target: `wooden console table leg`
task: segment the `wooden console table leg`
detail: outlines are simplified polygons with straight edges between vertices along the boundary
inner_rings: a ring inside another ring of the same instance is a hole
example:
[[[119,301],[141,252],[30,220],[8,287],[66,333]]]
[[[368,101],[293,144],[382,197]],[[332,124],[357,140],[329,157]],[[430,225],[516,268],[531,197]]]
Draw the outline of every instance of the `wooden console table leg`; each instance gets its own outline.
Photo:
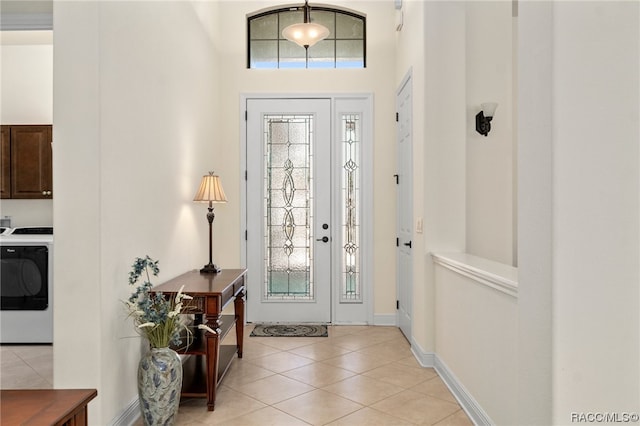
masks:
[[[206,382],[207,380],[207,407],[208,411],[214,411],[216,395],[219,361],[219,354],[220,344],[219,333],[220,331],[217,327],[213,329],[217,332],[215,333],[206,332],[206,343],[207,347],[206,351],[207,373]],[[213,320],[210,324],[217,324],[217,321]]]
[[[238,358],[242,358],[243,354],[244,323],[245,306],[244,293],[243,291],[240,291],[235,298],[234,302],[234,306],[236,322],[235,326],[236,328],[236,334],[237,350]]]

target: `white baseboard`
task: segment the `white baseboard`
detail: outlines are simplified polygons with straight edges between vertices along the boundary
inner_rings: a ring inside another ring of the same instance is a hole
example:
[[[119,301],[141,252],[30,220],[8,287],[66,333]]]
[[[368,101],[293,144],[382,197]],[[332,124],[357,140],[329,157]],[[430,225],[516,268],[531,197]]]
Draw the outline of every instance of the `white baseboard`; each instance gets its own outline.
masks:
[[[411,350],[416,359],[422,367],[429,368],[434,368],[440,377],[449,389],[460,405],[475,425],[481,426],[494,424],[490,418],[474,398],[459,381],[453,373],[439,357],[436,353],[431,352],[427,352],[413,339],[411,339]]]
[[[435,370],[454,396],[458,401],[460,405],[475,425],[487,426],[495,424],[474,398],[459,381],[452,372],[439,357],[435,353]]]
[[[136,397],[125,409],[120,415],[112,420],[109,424],[111,426],[132,426],[136,422],[137,422],[141,415],[140,408],[139,399]]]
[[[427,352],[417,343],[413,337],[411,339],[411,351],[416,359],[422,367],[429,368],[434,368],[435,362],[435,354],[432,352]]]
[[[397,316],[394,312],[394,314],[375,314],[374,317],[374,321],[373,325],[380,326],[397,326]]]

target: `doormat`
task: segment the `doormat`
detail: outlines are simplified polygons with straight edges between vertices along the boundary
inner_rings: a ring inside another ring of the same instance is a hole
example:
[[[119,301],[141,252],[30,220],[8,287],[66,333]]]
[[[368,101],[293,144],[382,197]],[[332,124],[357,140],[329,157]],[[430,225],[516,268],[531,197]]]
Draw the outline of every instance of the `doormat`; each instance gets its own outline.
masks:
[[[250,337],[328,337],[328,330],[326,325],[322,324],[318,325],[310,324],[299,325],[291,324],[257,324],[251,333]]]

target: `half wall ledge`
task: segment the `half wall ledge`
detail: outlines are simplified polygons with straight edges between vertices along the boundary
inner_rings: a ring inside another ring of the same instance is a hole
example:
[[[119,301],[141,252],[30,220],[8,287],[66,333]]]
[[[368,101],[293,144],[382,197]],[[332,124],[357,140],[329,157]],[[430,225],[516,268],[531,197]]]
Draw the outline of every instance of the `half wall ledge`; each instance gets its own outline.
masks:
[[[512,266],[469,254],[457,252],[432,252],[431,255],[435,264],[439,265],[491,288],[516,298],[518,297],[518,269]]]

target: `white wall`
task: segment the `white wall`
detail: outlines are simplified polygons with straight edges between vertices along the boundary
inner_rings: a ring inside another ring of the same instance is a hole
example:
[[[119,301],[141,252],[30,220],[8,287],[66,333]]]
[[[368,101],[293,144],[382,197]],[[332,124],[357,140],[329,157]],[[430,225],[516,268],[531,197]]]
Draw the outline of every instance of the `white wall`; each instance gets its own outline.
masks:
[[[424,277],[427,291],[423,300],[428,311],[423,314],[428,318],[429,328],[427,332],[430,351],[437,352],[438,324],[438,299],[434,266],[429,253],[436,251],[464,251],[466,234],[465,219],[466,168],[465,159],[466,112],[464,107],[466,96],[465,68],[466,20],[465,4],[461,2],[426,2],[425,7],[425,87],[424,138],[425,148],[422,158],[423,164],[424,198],[423,209],[425,217]],[[416,125],[421,119],[416,116]]]
[[[519,96],[518,113],[518,187],[520,196],[518,200],[518,236],[519,306],[518,324],[520,338],[518,344],[518,407],[520,424],[537,425],[552,423],[552,336],[551,332],[552,322],[552,231],[553,227],[551,215],[552,197],[552,112],[550,107],[553,94],[551,53],[553,49],[553,4],[549,2],[520,2],[518,23],[518,52],[527,52],[518,55],[518,92]]]
[[[560,2],[551,4],[527,2],[520,7],[520,157],[520,275],[520,356],[519,391],[521,424],[570,424],[572,413],[616,413],[640,411],[640,275],[639,269],[640,165],[638,143],[640,132],[639,104],[640,12],[638,2]]]
[[[214,45],[209,37],[214,13],[206,4],[185,2],[56,2],[54,10],[54,96],[54,188],[54,225],[56,229],[54,336],[54,387],[98,387],[98,399],[89,405],[90,424],[108,424],[137,397],[136,372],[142,346],[121,303],[133,290],[127,285],[127,276],[134,257],[148,255],[160,260],[161,274],[158,283],[206,262],[207,226],[203,206],[191,202],[201,176],[215,165],[219,94]]]
[[[466,103],[467,107],[466,136],[467,141],[466,162],[466,252],[510,265],[514,264],[513,229],[514,154],[513,121],[513,110],[514,96],[511,83],[515,77],[513,68],[512,3],[508,1],[466,2]],[[492,128],[487,138],[475,131],[475,115],[480,111],[482,102],[498,102],[498,108],[491,124]]]
[[[433,352],[436,326],[434,320],[434,272],[430,257],[422,257],[433,251],[463,251],[508,264],[513,264],[513,186],[512,83],[512,23],[510,2],[424,2],[410,1],[404,3],[404,26],[398,37],[396,76],[398,83],[411,68],[414,82],[414,219],[424,218],[424,235],[415,235],[414,299],[420,308],[414,309],[414,336],[424,352]],[[491,133],[487,139],[475,132],[475,116],[481,103],[492,100],[501,103]]]
[[[553,421],[558,424],[570,422],[570,413],[587,411],[640,412],[640,295],[639,246],[640,189],[639,180],[640,92],[640,19],[638,2],[600,2],[554,3],[553,20],[553,80],[554,96],[551,103],[553,140],[552,163],[553,189],[552,209],[553,231],[552,311],[553,325]]]
[[[517,382],[518,302],[516,297],[499,291],[437,264],[435,268],[436,284],[436,322],[437,326],[436,343],[437,356],[455,376],[458,381],[475,400],[495,425],[518,425]]]
[[[51,31],[2,31],[0,35],[0,111],[0,124],[51,124],[53,113],[53,44]],[[27,226],[32,225],[51,226],[53,222],[52,213],[53,205],[51,200],[18,200],[6,199],[1,202],[1,216],[11,216],[13,226]]]
[[[0,96],[0,123],[5,124],[52,124],[53,84],[52,68],[53,64],[53,54],[52,35],[51,31],[3,31],[0,40],[0,85],[2,89]]]
[[[95,424],[103,420],[103,405],[106,411],[114,410],[102,396],[102,325],[104,321],[121,321],[114,318],[101,319],[101,263],[100,259],[101,239],[100,218],[99,119],[98,60],[99,46],[98,23],[98,3],[69,4],[57,3],[54,13],[54,24],[57,28],[54,41],[55,56],[54,61],[54,135],[53,176],[55,200],[54,211],[56,233],[54,265],[54,387],[97,388],[100,396],[89,405],[89,421]],[[117,355],[116,360],[127,368],[127,362]],[[126,387],[121,387],[122,393],[127,393]]]
[[[412,118],[413,122],[412,135],[413,175],[413,219],[423,218],[426,236],[431,228],[430,216],[426,215],[424,205],[425,199],[424,174],[431,170],[423,166],[425,152],[424,121],[426,107],[425,102],[425,42],[426,20],[425,2],[403,2],[402,10],[403,16],[403,26],[396,36],[395,91],[399,89],[405,77],[410,74],[412,81]],[[413,279],[412,336],[408,336],[413,346],[417,345],[417,350],[427,353],[433,352],[433,298],[433,282],[425,277],[425,264],[424,260],[425,241],[414,234],[412,239],[413,267],[412,275]],[[394,150],[397,143],[397,136],[393,134]],[[393,282],[397,281],[394,275]]]

